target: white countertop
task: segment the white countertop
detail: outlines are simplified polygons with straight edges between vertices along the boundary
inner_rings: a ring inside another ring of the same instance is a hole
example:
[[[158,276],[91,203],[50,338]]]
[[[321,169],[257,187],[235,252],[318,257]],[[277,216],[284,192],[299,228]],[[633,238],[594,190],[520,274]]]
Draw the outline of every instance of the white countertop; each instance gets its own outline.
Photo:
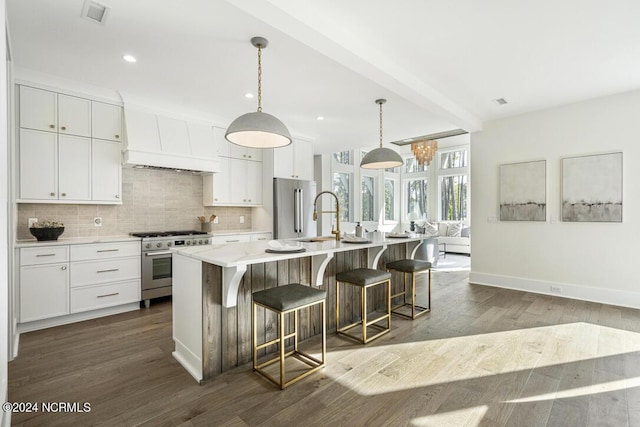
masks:
[[[244,229],[240,230],[220,230],[208,232],[214,236],[235,235],[248,234],[252,234],[271,233],[271,231],[251,230]]]
[[[62,237],[57,240],[49,241],[38,241],[34,239],[17,240],[15,244],[15,248],[45,246],[68,245],[99,243],[115,242],[138,241],[142,240],[138,237],[134,237],[127,235],[117,235],[115,236],[89,237],[75,238],[66,238]]]
[[[377,233],[367,233],[371,243],[346,243],[342,241],[338,242],[333,240],[318,242],[304,242],[295,239],[281,240],[282,244],[299,244],[307,250],[305,252],[291,253],[268,253],[264,251],[269,247],[269,241],[261,241],[205,246],[200,246],[180,248],[171,248],[172,251],[185,256],[223,267],[231,267],[296,258],[367,248],[377,247],[389,244],[395,244],[423,240],[429,238],[429,236],[414,234],[404,238],[394,238],[388,237],[388,233],[375,232]]]

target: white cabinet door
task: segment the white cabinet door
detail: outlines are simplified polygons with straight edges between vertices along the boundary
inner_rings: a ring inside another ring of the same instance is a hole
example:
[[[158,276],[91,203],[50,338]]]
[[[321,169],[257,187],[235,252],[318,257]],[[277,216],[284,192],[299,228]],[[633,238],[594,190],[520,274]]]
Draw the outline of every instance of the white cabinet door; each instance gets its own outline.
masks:
[[[291,179],[295,179],[295,176],[293,168],[294,160],[294,148],[295,140],[293,143],[287,146],[273,149],[274,169],[274,177]]]
[[[162,153],[173,153],[181,155],[191,155],[191,150],[189,142],[189,134],[187,128],[187,122],[185,121],[162,116],[157,116],[161,147],[162,146]]]
[[[230,202],[237,205],[247,204],[247,163],[249,162],[243,160],[230,158],[228,159],[229,167],[229,180],[231,185],[230,192]]]
[[[272,234],[267,232],[268,233],[259,233],[251,234],[251,241],[262,241],[271,240],[271,238]]]
[[[91,137],[91,101],[86,99],[66,95],[58,94],[58,133],[63,134]]]
[[[25,86],[20,86],[20,101],[19,116],[20,127],[45,131],[57,132],[57,94],[53,92],[37,89]]]
[[[248,160],[261,161],[263,158],[261,149],[249,148],[237,145],[229,142],[225,139],[228,145],[229,152],[229,156],[238,159]]]
[[[20,192],[20,198],[25,199],[54,200],[58,199],[58,179],[57,160],[58,156],[57,145],[57,134],[26,129],[20,129],[19,160]]]
[[[191,155],[197,157],[202,158],[213,159],[218,158],[218,154],[216,145],[214,141],[214,137],[213,128],[209,125],[191,122],[188,122],[187,125],[191,150]]]
[[[121,143],[103,140],[94,139],[92,142],[91,163],[92,167],[92,199],[98,201],[104,201],[121,202]]]
[[[48,318],[69,313],[69,271],[67,263],[21,267],[20,272],[20,322],[25,322]]]
[[[74,201],[91,199],[91,139],[67,135],[58,135],[58,176],[59,200],[67,200]]]
[[[95,138],[114,141],[122,141],[122,109],[120,106],[103,103],[102,102],[92,101],[92,137]]]
[[[213,191],[214,199],[213,197],[214,204],[231,203],[231,180],[232,178],[230,174],[230,159],[222,159],[221,166],[221,172],[219,173],[213,174]]]
[[[226,130],[218,127],[214,127],[213,130],[214,145],[216,152],[218,156],[226,157],[230,157],[230,147],[231,143],[228,142],[224,137]]]
[[[253,205],[262,205],[263,201],[263,193],[262,170],[262,162],[249,161],[245,162],[247,167],[246,174],[246,203]]]
[[[312,143],[306,141],[298,140],[290,145],[294,145],[293,169],[293,173],[296,179],[307,180],[314,180],[313,148]]]

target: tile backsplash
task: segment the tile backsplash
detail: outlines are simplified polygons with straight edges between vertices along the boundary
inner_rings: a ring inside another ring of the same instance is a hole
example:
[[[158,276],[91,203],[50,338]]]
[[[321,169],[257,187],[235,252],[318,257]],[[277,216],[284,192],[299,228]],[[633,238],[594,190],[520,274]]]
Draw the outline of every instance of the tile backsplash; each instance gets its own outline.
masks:
[[[17,239],[27,239],[32,238],[28,228],[28,219],[55,220],[65,224],[64,238],[84,237],[95,237],[120,235],[141,231],[180,230],[201,229],[197,216],[209,217],[213,214],[217,215],[219,223],[213,224],[212,231],[235,230],[251,230],[251,208],[242,207],[204,207],[202,203],[202,176],[186,172],[128,168],[122,168],[122,205],[47,204],[19,203],[17,207],[18,218]],[[99,227],[94,226],[94,217],[101,217],[103,226]],[[239,216],[244,216],[244,224],[239,222]]]

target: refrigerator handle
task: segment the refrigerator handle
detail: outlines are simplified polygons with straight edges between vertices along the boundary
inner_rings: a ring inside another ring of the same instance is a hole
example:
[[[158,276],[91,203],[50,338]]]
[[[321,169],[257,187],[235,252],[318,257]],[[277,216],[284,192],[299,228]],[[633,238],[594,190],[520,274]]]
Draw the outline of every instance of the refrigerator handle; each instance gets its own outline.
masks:
[[[298,215],[298,232],[304,234],[303,226],[304,222],[303,202],[304,198],[303,191],[300,187],[300,189],[298,189],[298,207],[297,211]]]
[[[293,222],[294,232],[297,233],[298,231],[298,221],[299,217],[298,212],[298,189],[294,187],[294,191],[293,196],[294,196],[293,205],[294,212],[293,216],[294,224]]]

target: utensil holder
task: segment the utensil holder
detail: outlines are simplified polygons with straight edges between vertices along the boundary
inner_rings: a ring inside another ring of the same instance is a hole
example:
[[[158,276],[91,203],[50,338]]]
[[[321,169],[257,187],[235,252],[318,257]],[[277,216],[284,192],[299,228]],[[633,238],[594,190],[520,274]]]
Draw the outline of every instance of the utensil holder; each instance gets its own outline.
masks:
[[[201,223],[201,231],[206,232],[210,232],[212,229],[212,224],[209,222],[204,222],[206,223]]]

